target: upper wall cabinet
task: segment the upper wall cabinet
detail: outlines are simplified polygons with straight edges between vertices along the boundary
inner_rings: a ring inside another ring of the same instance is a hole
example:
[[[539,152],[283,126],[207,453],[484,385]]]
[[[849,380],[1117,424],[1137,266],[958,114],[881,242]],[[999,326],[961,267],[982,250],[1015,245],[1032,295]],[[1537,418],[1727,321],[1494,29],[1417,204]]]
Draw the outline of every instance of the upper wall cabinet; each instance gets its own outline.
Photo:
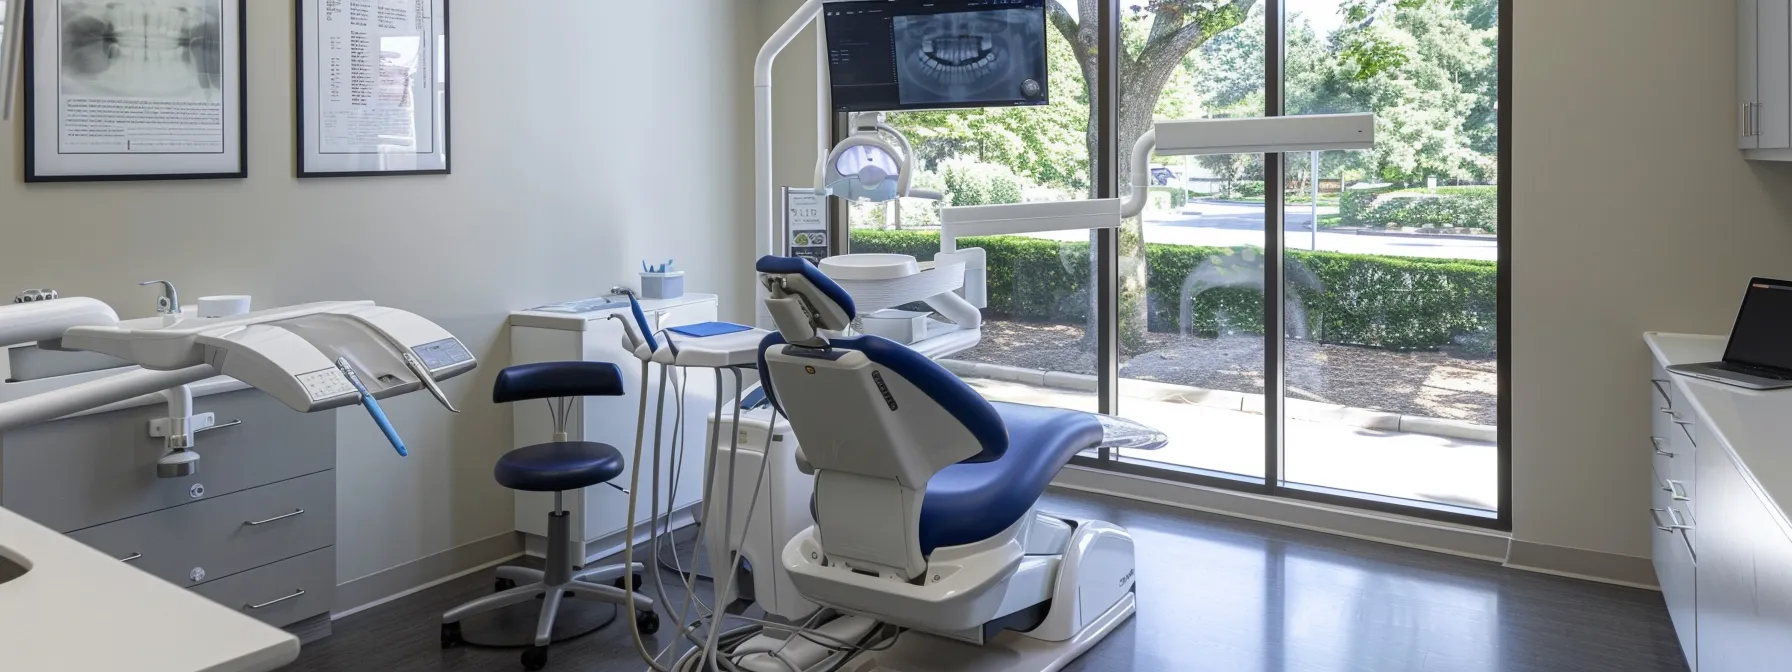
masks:
[[[1750,160],[1792,161],[1792,0],[1736,0],[1738,5],[1739,100],[1738,105],[1739,146]]]

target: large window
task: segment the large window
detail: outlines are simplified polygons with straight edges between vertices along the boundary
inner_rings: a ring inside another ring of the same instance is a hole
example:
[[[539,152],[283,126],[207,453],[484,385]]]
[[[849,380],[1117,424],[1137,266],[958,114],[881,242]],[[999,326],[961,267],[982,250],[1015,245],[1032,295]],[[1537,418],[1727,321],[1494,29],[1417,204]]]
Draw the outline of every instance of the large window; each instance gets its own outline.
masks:
[[[1151,158],[1148,210],[1116,233],[1060,232],[965,241],[989,250],[991,291],[982,343],[946,358],[947,365],[993,399],[1103,411],[1144,422],[1168,433],[1171,444],[1155,452],[1108,451],[1078,459],[1086,466],[1494,526],[1507,525],[1500,411],[1503,231],[1501,227],[1500,0],[1059,0],[1050,7],[1053,104],[1048,107],[892,114],[889,121],[915,141],[921,172],[916,185],[946,193],[948,206],[1120,196],[1131,179],[1132,145],[1157,120],[1370,112],[1376,116],[1377,144],[1371,151]],[[938,246],[938,206],[911,200],[898,207],[853,207],[848,238],[853,252],[900,251],[927,259]]]

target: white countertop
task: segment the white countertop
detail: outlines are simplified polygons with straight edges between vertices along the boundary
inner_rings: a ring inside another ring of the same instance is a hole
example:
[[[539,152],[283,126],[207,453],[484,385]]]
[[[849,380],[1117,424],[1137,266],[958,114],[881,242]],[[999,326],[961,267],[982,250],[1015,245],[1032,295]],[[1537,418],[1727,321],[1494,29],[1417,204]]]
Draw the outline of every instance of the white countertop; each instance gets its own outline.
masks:
[[[1782,528],[1792,536],[1792,520],[1786,505],[1792,504],[1792,390],[1762,392],[1735,387],[1676,374],[1670,374],[1676,389],[1711,423],[1706,427],[1717,440],[1717,448],[1728,451],[1758,495],[1775,514]],[[1645,341],[1663,366],[1721,361],[1728,337],[1658,333],[1645,333]],[[1701,444],[1700,451],[1712,447]]]
[[[282,667],[296,659],[301,648],[295,637],[125,564],[0,507],[0,555],[31,567],[24,575],[0,585],[0,670],[68,671],[128,670],[132,672],[261,672]]]
[[[509,324],[513,327],[529,327],[573,331],[589,331],[592,323],[609,319],[609,315],[620,312],[631,317],[630,307],[625,300],[618,305],[594,309],[584,312],[555,312],[531,309],[515,311],[510,314]],[[713,303],[719,299],[716,295],[689,293],[675,299],[643,299],[638,302],[645,313],[651,313],[689,305],[708,302]]]

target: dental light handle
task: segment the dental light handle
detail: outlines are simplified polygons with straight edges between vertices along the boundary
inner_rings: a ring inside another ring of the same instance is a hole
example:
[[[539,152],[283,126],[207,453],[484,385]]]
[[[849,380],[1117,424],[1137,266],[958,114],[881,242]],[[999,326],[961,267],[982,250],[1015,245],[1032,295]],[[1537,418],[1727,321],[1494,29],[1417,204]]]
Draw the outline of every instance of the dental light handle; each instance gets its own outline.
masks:
[[[401,457],[408,457],[408,451],[402,439],[387,417],[377,400],[361,381],[346,358],[339,358],[335,364],[361,396],[361,402],[369,415]]]

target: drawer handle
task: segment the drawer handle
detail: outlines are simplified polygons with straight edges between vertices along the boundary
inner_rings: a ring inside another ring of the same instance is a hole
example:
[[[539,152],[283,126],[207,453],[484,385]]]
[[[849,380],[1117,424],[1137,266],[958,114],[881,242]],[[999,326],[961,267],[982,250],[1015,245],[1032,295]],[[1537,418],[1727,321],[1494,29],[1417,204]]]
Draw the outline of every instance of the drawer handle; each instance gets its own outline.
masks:
[[[134,553],[128,557],[122,558],[119,561],[122,563],[127,563],[132,562],[139,559],[144,556],[140,553]]]
[[[192,433],[196,435],[202,433],[224,428],[237,426],[243,424],[242,420],[238,419],[225,423],[217,424],[207,427],[195,430]]]
[[[1653,379],[1650,381],[1660,395],[1671,404],[1671,398],[1665,386],[1669,381],[1657,379]]]
[[[1692,526],[1686,525],[1681,521],[1676,510],[1671,509],[1651,509],[1651,513],[1655,524],[1656,529],[1665,532],[1671,532],[1677,530],[1692,530]],[[1671,521],[1668,525],[1662,525],[1660,514],[1667,513]]]
[[[1671,459],[1676,457],[1674,453],[1662,450],[1662,445],[1667,441],[1659,437],[1651,437],[1650,440],[1653,445],[1655,454],[1667,457]]]
[[[1663,481],[1666,487],[1662,489],[1670,494],[1672,499],[1676,501],[1692,501],[1690,497],[1684,491],[1683,483],[1672,479],[1668,479]]]
[[[302,508],[291,513],[264,520],[251,522],[246,521],[244,525],[251,526],[259,526],[290,518],[298,516],[307,512]]]
[[[293,594],[264,603],[251,605],[245,605],[245,608],[251,610],[264,608],[293,599],[303,596],[307,591],[300,589]]]

